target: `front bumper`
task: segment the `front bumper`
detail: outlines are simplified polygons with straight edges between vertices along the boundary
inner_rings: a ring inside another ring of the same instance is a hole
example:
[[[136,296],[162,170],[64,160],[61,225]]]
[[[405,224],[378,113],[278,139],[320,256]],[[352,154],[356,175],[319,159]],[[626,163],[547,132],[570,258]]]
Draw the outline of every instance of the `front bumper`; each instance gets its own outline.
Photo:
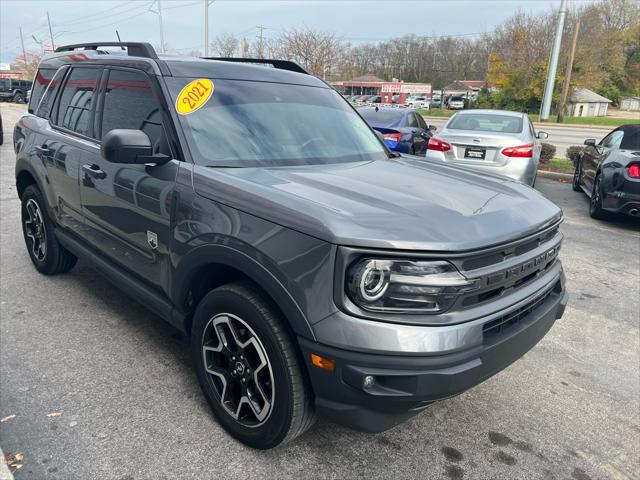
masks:
[[[562,274],[550,289],[536,296],[528,304],[499,318],[493,318],[481,324],[482,342],[466,348],[430,354],[379,354],[349,350],[325,345],[300,338],[299,343],[305,357],[316,398],[316,409],[324,418],[361,431],[380,432],[390,428],[414,415],[432,403],[464,392],[505,368],[523,355],[542,339],[557,319],[563,315],[568,299]],[[333,373],[319,369],[310,363],[311,353],[336,361],[336,368]],[[365,386],[366,376],[373,376],[376,380],[371,386]],[[364,329],[359,333],[366,336],[368,332]],[[426,328],[414,325],[414,329]]]

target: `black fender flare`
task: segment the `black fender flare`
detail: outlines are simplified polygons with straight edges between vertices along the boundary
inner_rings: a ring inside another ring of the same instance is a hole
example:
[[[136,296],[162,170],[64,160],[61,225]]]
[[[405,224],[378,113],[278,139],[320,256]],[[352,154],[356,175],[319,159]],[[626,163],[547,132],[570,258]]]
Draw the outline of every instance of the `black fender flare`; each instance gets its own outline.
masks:
[[[193,276],[203,267],[214,264],[224,265],[238,270],[255,283],[269,295],[283,313],[287,322],[295,334],[314,340],[315,336],[305,314],[291,294],[271,271],[248,254],[230,246],[218,244],[206,244],[194,248],[180,259],[174,270],[171,291],[172,300],[174,305],[184,305]]]

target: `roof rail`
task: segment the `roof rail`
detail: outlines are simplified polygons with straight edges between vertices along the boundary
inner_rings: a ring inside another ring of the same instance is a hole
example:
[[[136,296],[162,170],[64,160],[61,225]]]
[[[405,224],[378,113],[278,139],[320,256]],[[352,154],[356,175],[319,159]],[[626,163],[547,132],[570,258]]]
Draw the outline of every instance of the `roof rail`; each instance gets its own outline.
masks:
[[[229,57],[201,57],[204,59],[209,60],[224,61],[228,62],[262,64],[271,65],[275,68],[299,73],[310,74],[296,63],[288,60],[268,59],[249,58]]]
[[[72,51],[76,49],[94,50],[98,50],[98,47],[118,47],[127,48],[127,52],[129,56],[134,56],[155,59],[159,59],[153,47],[149,43],[143,42],[93,42],[91,43],[87,43],[73,44],[61,46],[55,49],[55,52],[61,52]]]

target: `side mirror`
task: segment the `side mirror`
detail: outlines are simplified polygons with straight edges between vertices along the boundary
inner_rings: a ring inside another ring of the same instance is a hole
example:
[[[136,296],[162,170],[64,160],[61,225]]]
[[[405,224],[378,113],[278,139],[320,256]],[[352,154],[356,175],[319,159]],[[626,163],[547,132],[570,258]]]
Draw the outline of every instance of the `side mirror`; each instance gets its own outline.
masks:
[[[101,154],[104,159],[112,163],[131,164],[140,164],[153,163],[160,164],[165,163],[171,158],[162,154],[154,155],[150,139],[143,131],[132,129],[115,129],[110,131],[103,137],[101,145]]]
[[[428,130],[432,131],[436,131],[437,129],[438,128],[434,125],[428,125]]]
[[[545,139],[549,137],[548,133],[543,131],[538,131],[537,135],[535,136],[539,139]]]
[[[584,140],[584,145],[589,146],[595,146],[596,144],[596,140],[592,138],[591,138]]]

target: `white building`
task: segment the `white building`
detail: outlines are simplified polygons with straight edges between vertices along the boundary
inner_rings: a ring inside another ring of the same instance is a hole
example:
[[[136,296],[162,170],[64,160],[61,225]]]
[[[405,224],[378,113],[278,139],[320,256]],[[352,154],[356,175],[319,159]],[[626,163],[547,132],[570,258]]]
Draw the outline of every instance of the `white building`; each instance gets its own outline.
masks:
[[[627,97],[622,99],[620,103],[620,110],[631,111],[640,111],[640,97],[637,96],[633,97]]]
[[[586,88],[574,88],[570,96],[566,113],[568,116],[583,117],[606,116],[609,104],[613,102],[612,101]]]

